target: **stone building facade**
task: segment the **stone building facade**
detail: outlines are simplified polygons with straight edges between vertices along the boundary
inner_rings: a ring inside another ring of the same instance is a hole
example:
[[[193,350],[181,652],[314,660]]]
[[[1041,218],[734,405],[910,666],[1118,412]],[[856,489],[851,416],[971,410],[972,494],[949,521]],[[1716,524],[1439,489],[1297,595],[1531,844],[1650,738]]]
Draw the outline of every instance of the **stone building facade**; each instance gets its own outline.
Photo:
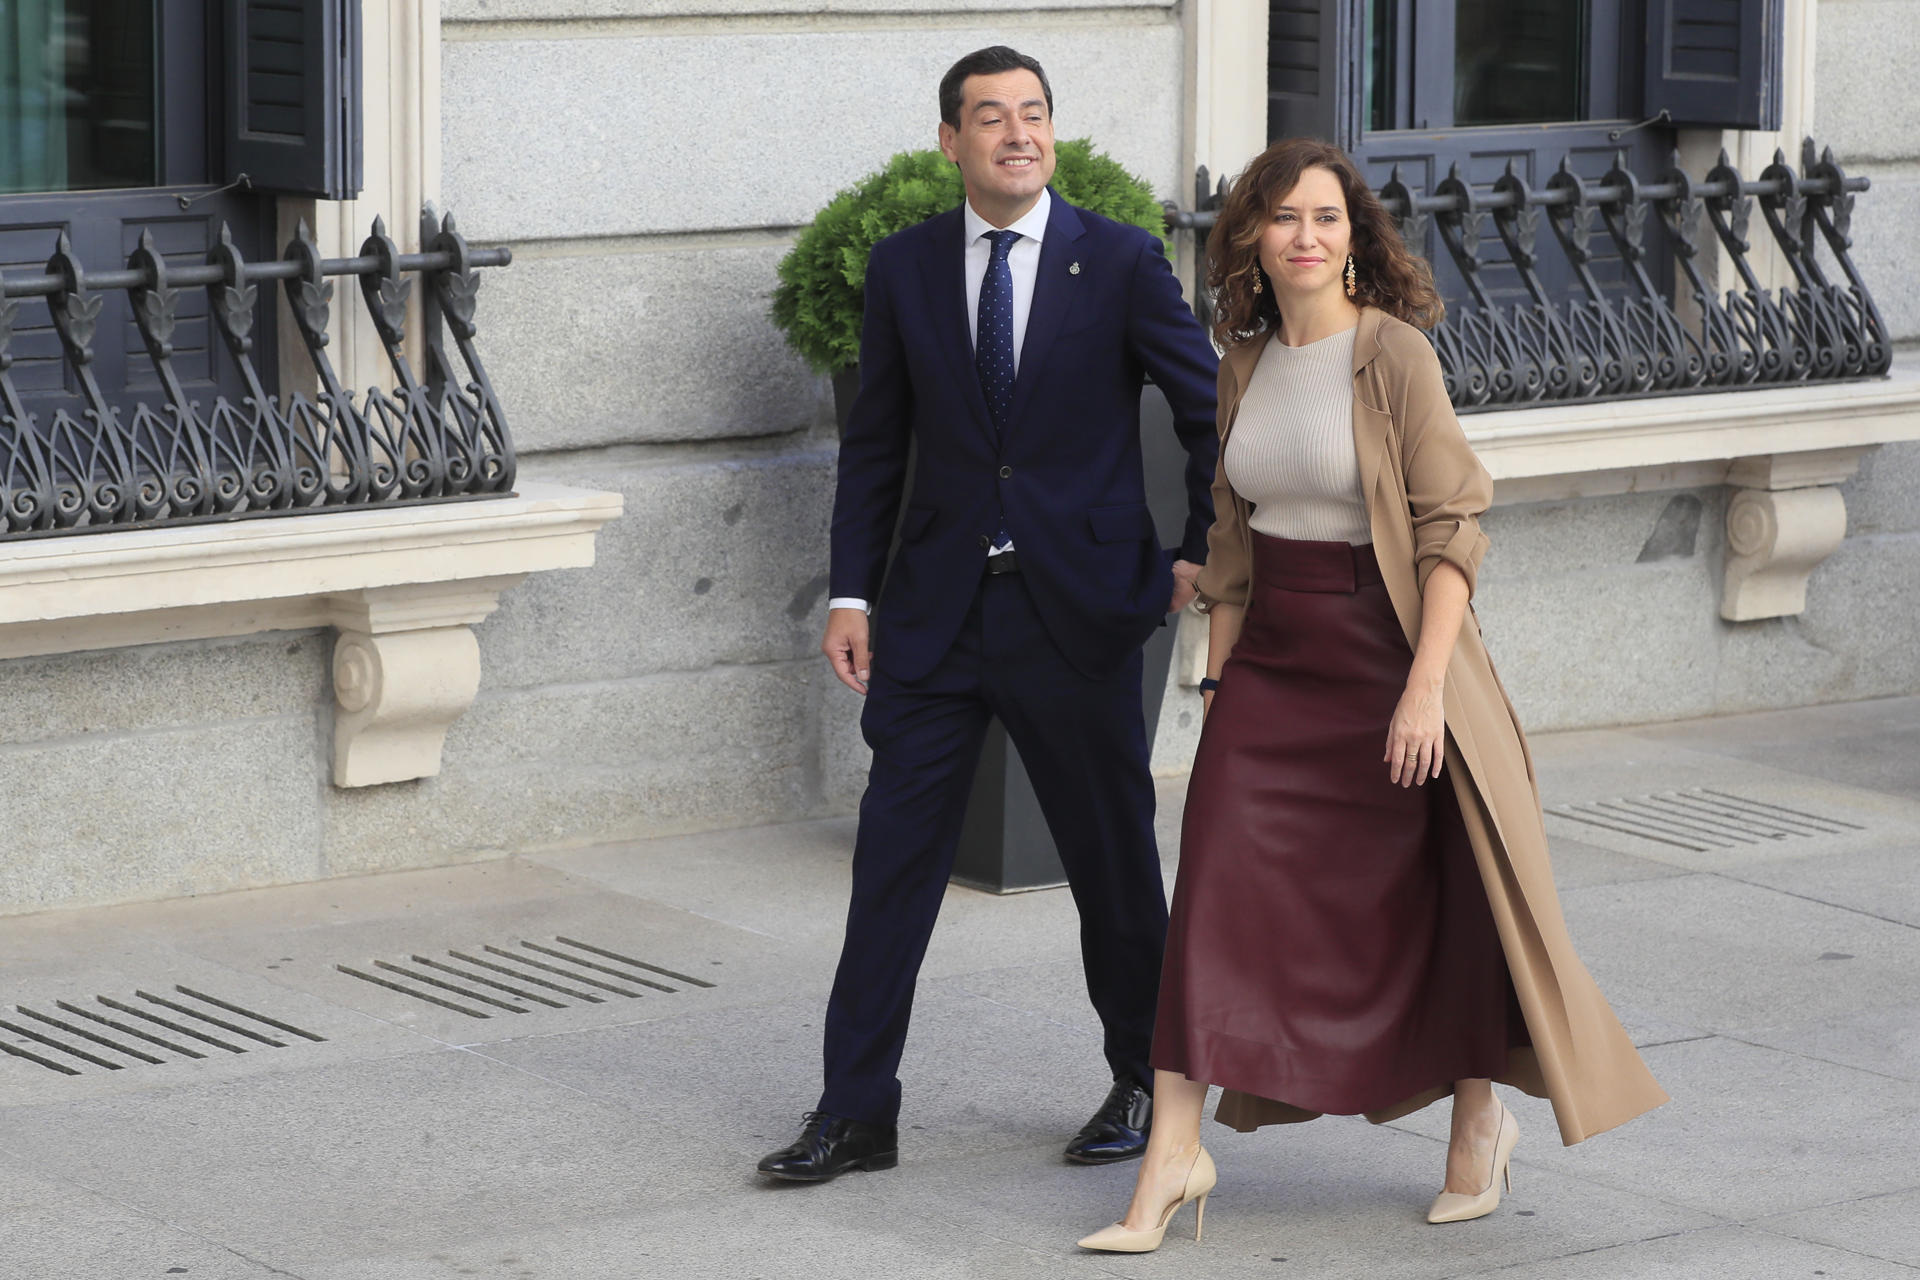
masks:
[[[0,655],[1,912],[153,898],[851,811],[865,772],[855,699],[818,658],[835,453],[830,390],[787,350],[766,315],[777,261],[814,208],[894,152],[934,144],[936,80],[957,55],[989,43],[1014,43],[1049,67],[1061,137],[1087,136],[1170,199],[1190,205],[1196,165],[1231,173],[1264,144],[1269,10],[1244,0],[365,0],[366,182],[356,202],[281,201],[282,230],[306,216],[347,253],[375,211],[404,226],[422,198],[454,211],[475,243],[513,245],[514,265],[485,276],[479,337],[515,432],[525,482],[620,497],[622,513],[593,533],[592,567],[552,568],[502,590],[478,637],[479,691],[451,721],[438,774],[376,786],[336,786],[335,629],[306,619],[206,638],[118,637],[92,623]],[[1674,400],[1482,415],[1470,426],[1499,483],[1477,610],[1515,702],[1530,727],[1565,729],[1920,691],[1920,373],[1903,354],[1891,381],[1754,407],[1712,424]],[[1858,259],[1898,340],[1920,340],[1920,276],[1911,228],[1920,222],[1920,121],[1895,76],[1920,46],[1902,0],[1789,0],[1785,137],[1810,132],[1875,183],[1854,214]],[[1804,609],[1752,622],[1722,619],[1730,496],[1799,486],[1837,489],[1846,507],[1846,537],[1811,569]],[[1176,661],[1154,764],[1180,771],[1197,733],[1197,707]],[[1690,161],[1726,143],[1747,157],[1770,153],[1774,137],[1687,134]],[[369,334],[348,329],[338,347],[362,383],[380,372]]]

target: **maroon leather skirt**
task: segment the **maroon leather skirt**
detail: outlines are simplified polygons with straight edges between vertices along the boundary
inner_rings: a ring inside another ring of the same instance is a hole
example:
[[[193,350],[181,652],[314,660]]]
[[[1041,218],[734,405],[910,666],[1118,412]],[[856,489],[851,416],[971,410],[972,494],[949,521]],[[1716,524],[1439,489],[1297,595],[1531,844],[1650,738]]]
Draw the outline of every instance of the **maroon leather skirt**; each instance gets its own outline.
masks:
[[[1405,788],[1392,784],[1383,758],[1390,724],[1413,658],[1369,547],[1254,535],[1253,587],[1242,633],[1226,665],[1199,743],[1190,781],[1152,1057],[1154,1066],[1315,1112],[1346,1114],[1380,1111],[1461,1078],[1492,1076],[1505,1069],[1510,1045],[1527,1043],[1501,948],[1448,777]]]

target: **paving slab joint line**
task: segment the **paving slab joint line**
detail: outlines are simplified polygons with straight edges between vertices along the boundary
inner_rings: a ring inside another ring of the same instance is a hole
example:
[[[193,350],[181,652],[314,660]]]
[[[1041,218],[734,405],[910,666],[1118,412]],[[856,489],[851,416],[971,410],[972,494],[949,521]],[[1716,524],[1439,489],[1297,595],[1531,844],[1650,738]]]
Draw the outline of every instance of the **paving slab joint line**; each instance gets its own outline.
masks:
[[[404,1032],[428,1043],[450,1049],[463,1047],[421,1028],[385,1018],[352,1005],[343,1003],[272,977],[265,977],[237,970],[228,970],[251,979],[256,977],[277,988],[299,996],[316,1000],[331,1010],[363,1019],[379,1026]],[[185,953],[199,959],[206,959],[189,951]],[[398,1058],[406,1055],[397,1053],[388,1056]],[[234,892],[256,892],[259,890],[238,890]],[[302,887],[298,886],[269,886],[274,887]]]
[[[203,1236],[209,1243],[213,1244],[232,1255],[275,1276],[287,1277],[291,1280],[306,1280],[300,1274],[277,1267],[260,1259],[251,1256],[227,1244]]]
[[[1831,908],[1911,929],[1920,930],[1920,924],[1884,915],[1771,885],[1758,881],[1746,879],[1729,871],[1717,870],[1702,873],[1734,883],[1775,893]]]
[[[1669,1040],[1652,1042],[1636,1045],[1636,1049],[1642,1051],[1650,1049],[1719,1038],[1718,1033],[1703,1033],[1699,1035],[1676,1037]]]
[[[1852,1071],[1903,1084],[1911,1085],[1916,1082],[1910,1077],[1893,1075],[1854,1063],[1841,1061],[1771,1044],[1745,1039],[1733,1034],[1722,1032],[1711,1037],[1772,1053],[1778,1053],[1797,1057],[1826,1066]]]
[[[202,1232],[175,1222],[115,1193],[66,1176],[38,1171],[35,1164],[13,1148],[0,1145],[0,1156],[9,1160],[19,1169],[36,1169],[37,1176],[74,1189],[115,1206],[141,1219],[156,1223],[168,1230],[217,1248],[277,1276],[288,1277],[292,1280],[307,1280],[302,1276],[252,1257],[229,1245]]]
[[[504,1060],[471,1045],[448,1045],[453,1051],[467,1054],[566,1091],[598,1104],[618,1106],[621,1110],[638,1113],[634,1107],[615,1098],[594,1093],[561,1080],[546,1076],[514,1063]]]
[[[1768,1227],[1753,1226],[1748,1229],[1821,1248],[1831,1249],[1858,1257],[1891,1264],[1920,1274],[1920,1267],[1900,1259],[1873,1253],[1833,1241],[1800,1236],[1790,1232]]]
[[[1819,1212],[1892,1197],[1913,1194],[1920,1191],[1920,1185],[1871,1192],[1863,1195],[1848,1197],[1838,1200],[1791,1209],[1773,1211],[1751,1220],[1742,1220],[1741,1225],[1784,1234],[1764,1225],[1766,1220],[1812,1212]]]
[[[1716,1223],[1578,1250],[1504,1265],[1496,1268],[1449,1275],[1441,1280],[1474,1280],[1478,1278],[1512,1274],[1523,1269],[1540,1267],[1543,1262],[1559,1262],[1567,1259],[1627,1248],[1663,1240],[1675,1239],[1703,1231],[1718,1230],[1734,1224],[1731,1219]]]
[[[557,867],[543,858],[565,858],[578,853],[620,845],[642,844],[654,839],[679,839],[684,837],[749,832],[759,829],[754,825],[707,828],[661,836],[640,836],[508,853],[503,861],[516,861],[548,871],[558,872],[596,891],[644,902],[666,911],[777,942],[790,943],[794,939],[735,920],[688,907],[658,901],[606,879],[607,874],[576,867]],[[803,818],[799,822],[823,822],[839,820],[847,815]]]
[[[674,1012],[646,1015],[637,1012],[635,1016],[616,1021],[596,1022],[588,1026],[554,1028],[517,1034],[493,1040],[463,1042],[459,1041],[442,1041],[448,1048],[482,1054],[487,1047],[523,1043],[575,1035],[617,1031],[667,1021],[682,1016],[682,1012]]]

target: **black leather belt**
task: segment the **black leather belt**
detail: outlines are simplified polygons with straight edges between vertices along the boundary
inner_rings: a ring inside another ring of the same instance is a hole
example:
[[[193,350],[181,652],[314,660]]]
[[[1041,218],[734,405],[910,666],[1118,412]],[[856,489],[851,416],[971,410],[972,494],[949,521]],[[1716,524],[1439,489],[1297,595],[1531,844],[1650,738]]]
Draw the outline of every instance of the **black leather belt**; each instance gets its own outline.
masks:
[[[1010,550],[987,558],[985,573],[990,576],[1018,573],[1020,569],[1016,550]]]

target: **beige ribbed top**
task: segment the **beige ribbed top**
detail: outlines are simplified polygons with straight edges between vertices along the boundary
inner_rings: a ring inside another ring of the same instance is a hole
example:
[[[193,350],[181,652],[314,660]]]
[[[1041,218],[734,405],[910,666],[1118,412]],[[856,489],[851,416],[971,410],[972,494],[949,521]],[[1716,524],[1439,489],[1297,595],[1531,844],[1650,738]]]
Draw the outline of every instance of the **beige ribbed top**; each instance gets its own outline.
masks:
[[[1354,545],[1371,544],[1370,521],[1361,493],[1353,430],[1352,364],[1357,329],[1348,329],[1302,347],[1288,347],[1276,338],[1267,342],[1243,396],[1221,463],[1234,490],[1254,506],[1249,523],[1257,532],[1297,540],[1344,541]]]

